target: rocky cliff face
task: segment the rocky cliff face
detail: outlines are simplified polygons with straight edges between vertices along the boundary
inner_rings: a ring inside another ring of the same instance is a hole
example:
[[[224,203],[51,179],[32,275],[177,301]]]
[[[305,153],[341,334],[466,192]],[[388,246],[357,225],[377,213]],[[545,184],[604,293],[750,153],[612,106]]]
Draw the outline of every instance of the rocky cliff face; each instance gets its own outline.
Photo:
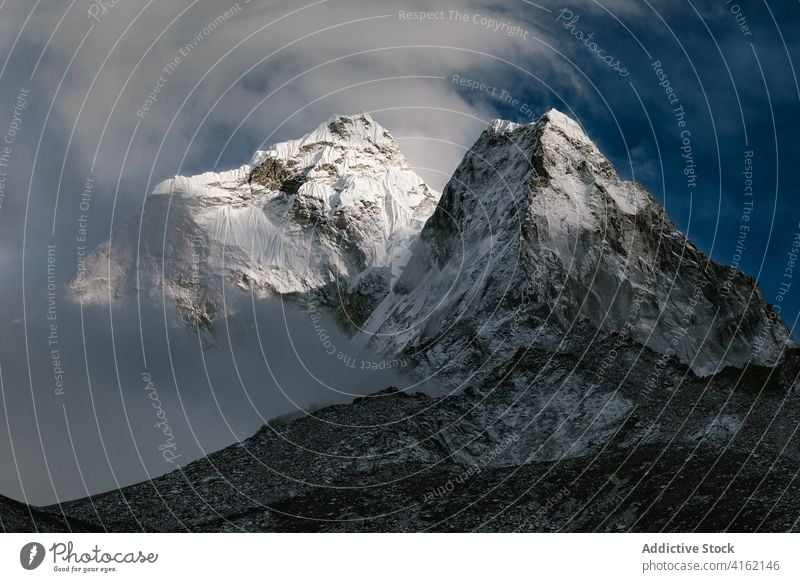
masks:
[[[86,268],[73,282],[72,289],[77,298],[91,303],[122,300],[139,292],[146,298],[173,301],[186,320],[206,324],[216,316],[223,284],[253,291],[258,296],[306,293],[374,268],[398,272],[409,258],[409,246],[434,209],[438,196],[411,170],[391,135],[368,114],[352,116],[336,116],[301,139],[279,143],[256,153],[249,164],[227,172],[172,178],[158,185],[147,200],[143,216],[134,218],[86,259]]]
[[[453,378],[468,384],[505,365],[517,351],[534,345],[557,352],[580,321],[589,321],[597,334],[619,333],[666,356],[675,356],[702,376],[730,366],[742,366],[749,361],[769,366],[780,360],[784,349],[793,345],[785,325],[773,315],[753,279],[712,262],[676,229],[657,202],[638,184],[623,181],[575,121],[552,109],[534,123],[525,125],[496,121],[483,133],[465,157],[445,189],[437,209],[413,247],[413,256],[390,295],[378,306],[366,325],[374,347],[417,359],[421,375]]]

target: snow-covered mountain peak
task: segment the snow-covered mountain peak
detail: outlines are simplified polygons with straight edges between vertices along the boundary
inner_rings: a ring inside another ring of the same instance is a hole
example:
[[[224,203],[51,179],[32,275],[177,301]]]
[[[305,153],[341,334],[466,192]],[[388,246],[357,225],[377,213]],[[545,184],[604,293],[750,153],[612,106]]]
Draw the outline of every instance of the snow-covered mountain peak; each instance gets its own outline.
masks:
[[[560,350],[566,332],[583,322],[603,333],[624,333],[626,338],[683,361],[700,374],[709,374],[728,365],[741,366],[750,361],[764,365],[774,364],[792,343],[785,325],[770,318],[769,307],[751,278],[709,261],[671,222],[664,211],[642,186],[623,180],[578,124],[558,111],[550,110],[533,123],[521,125],[496,120],[477,139],[445,188],[436,211],[421,232],[412,257],[393,290],[366,324],[375,335],[372,343],[392,352],[418,356],[422,373],[432,373],[446,365],[454,379],[479,378],[490,357],[502,368],[519,350],[535,346]]]
[[[136,218],[86,260],[87,268],[72,287],[82,300],[103,302],[133,293],[138,280],[141,292],[159,298],[162,284],[168,287],[166,295],[175,298],[184,313],[193,311],[200,295],[218,295],[225,282],[262,294],[300,294],[318,290],[336,281],[352,279],[369,268],[386,268],[397,273],[410,256],[409,246],[435,208],[438,195],[412,170],[391,135],[367,113],[333,117],[303,138],[277,143],[255,154],[249,163],[233,170],[170,178],[156,186],[145,208],[145,220]],[[145,229],[140,235],[137,231],[141,223]]]
[[[471,149],[480,153],[486,163],[486,171],[503,177],[507,184],[527,183],[535,186],[536,197],[530,197],[520,191],[515,203],[526,205],[553,219],[551,224],[585,222],[584,226],[595,226],[606,211],[607,198],[612,199],[619,210],[632,215],[649,202],[650,198],[638,185],[623,182],[609,162],[576,121],[555,109],[550,109],[533,122],[524,124],[503,120],[494,120]]]
[[[561,131],[568,134],[574,139],[585,142],[592,143],[590,138],[586,134],[578,122],[555,108],[551,108],[543,114],[535,123],[535,125]]]
[[[533,156],[532,160],[540,173],[545,177],[549,175],[548,168],[553,166],[556,174],[561,174],[577,172],[585,174],[584,168],[589,164],[591,170],[608,178],[616,179],[616,173],[611,165],[576,121],[555,109],[550,109],[533,122],[526,124],[518,124],[511,122],[504,122],[493,126],[494,133],[498,133],[497,127],[504,136],[521,149],[528,150]]]
[[[325,151],[344,151],[372,155],[380,154],[402,156],[392,135],[384,128],[368,113],[366,112],[356,115],[334,115],[314,130],[301,138],[272,145],[265,150],[256,152],[250,162],[250,166],[256,166],[268,158],[288,159],[306,155],[313,156]]]
[[[544,113],[536,120],[530,123],[519,123],[502,119],[493,119],[487,131],[500,134],[514,134],[518,132],[528,130],[527,135],[539,139],[548,133],[559,134],[570,140],[573,145],[581,144],[594,147],[593,143],[576,121],[556,109],[552,108]],[[518,133],[517,138],[521,137]]]
[[[489,126],[489,130],[495,133],[502,134],[512,132],[521,126],[521,124],[512,121],[501,119],[493,119]]]
[[[544,150],[548,149],[567,153],[563,150],[568,150],[572,153],[587,157],[605,159],[602,154],[580,125],[574,120],[554,108],[545,113],[532,125],[537,139]]]

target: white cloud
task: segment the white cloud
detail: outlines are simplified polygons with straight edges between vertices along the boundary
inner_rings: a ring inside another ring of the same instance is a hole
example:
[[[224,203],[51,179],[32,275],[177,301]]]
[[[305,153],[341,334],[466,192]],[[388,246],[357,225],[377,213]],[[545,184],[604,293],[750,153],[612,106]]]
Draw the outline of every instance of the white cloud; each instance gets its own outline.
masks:
[[[155,103],[142,122],[127,158],[127,173],[149,173],[158,152],[157,179],[165,168],[175,169],[196,129],[207,119],[188,155],[193,168],[213,161],[222,153],[225,160],[244,155],[243,144],[259,143],[286,120],[273,138],[297,137],[334,113],[408,108],[376,115],[397,135],[417,135],[421,132],[435,138],[468,146],[481,124],[468,117],[491,118],[492,101],[469,105],[449,82],[425,77],[444,77],[466,69],[515,70],[498,59],[544,70],[548,48],[532,39],[544,33],[496,9],[460,7],[458,11],[471,17],[465,22],[450,20],[451,5],[422,1],[399,4],[331,0],[314,5],[289,2],[241,2],[237,3],[158,3],[142,11],[142,4],[121,2],[95,23],[79,5],[67,15],[50,44],[35,78],[45,93],[56,95],[54,125],[64,136],[74,133],[73,144],[87,169],[99,150],[98,178],[115,181],[140,109],[162,74],[166,79]],[[416,140],[402,144],[413,164],[450,172],[462,155],[454,148],[444,148],[440,154]],[[43,5],[25,29],[24,37],[47,39],[61,15],[62,6]],[[529,39],[513,38],[470,20],[475,14],[520,26],[530,34]],[[443,10],[444,20],[423,23],[398,19],[398,10]],[[246,119],[225,152],[219,152],[230,132]],[[177,57],[182,59],[172,74],[163,75],[163,68]],[[13,19],[24,19],[24,7],[15,3]],[[157,150],[168,127],[167,149]],[[63,84],[57,84],[74,55]],[[218,19],[233,5],[231,17]],[[93,23],[94,27],[81,46],[84,34]]]

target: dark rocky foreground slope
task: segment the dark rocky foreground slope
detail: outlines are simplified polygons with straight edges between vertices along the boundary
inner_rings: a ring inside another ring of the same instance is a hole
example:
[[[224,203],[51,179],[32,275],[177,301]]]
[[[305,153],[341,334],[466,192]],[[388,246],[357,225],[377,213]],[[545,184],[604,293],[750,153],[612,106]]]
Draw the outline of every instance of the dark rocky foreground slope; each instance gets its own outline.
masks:
[[[496,377],[488,388],[440,398],[389,390],[282,424],[268,425],[251,438],[153,481],[42,510],[51,516],[62,510],[72,518],[107,531],[775,531],[799,530],[800,440],[797,433],[800,410],[789,379],[796,377],[798,355],[792,351],[780,368],[729,369],[711,378],[700,378],[674,359],[664,362],[657,390],[642,391],[647,376],[664,361],[655,353],[611,336],[592,345],[586,354],[529,352],[514,365],[540,370],[538,381],[529,386]],[[596,361],[614,345],[620,352],[620,363],[599,386]]]
[[[57,509],[53,512],[38,509],[2,496],[0,496],[0,530],[6,532],[33,532],[52,533],[72,531],[81,532],[99,531],[97,525],[93,523],[86,523],[74,518],[68,517]]]

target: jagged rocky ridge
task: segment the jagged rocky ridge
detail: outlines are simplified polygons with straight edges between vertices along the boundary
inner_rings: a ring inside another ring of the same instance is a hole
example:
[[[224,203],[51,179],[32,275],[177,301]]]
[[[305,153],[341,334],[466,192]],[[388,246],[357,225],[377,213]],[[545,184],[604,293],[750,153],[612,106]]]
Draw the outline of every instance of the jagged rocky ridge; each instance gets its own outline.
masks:
[[[413,358],[418,375],[466,389],[440,398],[389,389],[294,420],[272,423],[247,440],[150,482],[47,509],[112,531],[423,531],[662,531],[789,531],[798,529],[798,381],[800,355],[781,320],[773,318],[753,279],[711,263],[671,223],[660,207],[639,185],[623,182],[575,122],[552,110],[532,125],[497,122],[484,132],[459,167],[413,247],[412,256],[394,285],[380,284],[369,300],[378,306],[365,315],[373,347]],[[375,277],[367,267],[354,279]]]

